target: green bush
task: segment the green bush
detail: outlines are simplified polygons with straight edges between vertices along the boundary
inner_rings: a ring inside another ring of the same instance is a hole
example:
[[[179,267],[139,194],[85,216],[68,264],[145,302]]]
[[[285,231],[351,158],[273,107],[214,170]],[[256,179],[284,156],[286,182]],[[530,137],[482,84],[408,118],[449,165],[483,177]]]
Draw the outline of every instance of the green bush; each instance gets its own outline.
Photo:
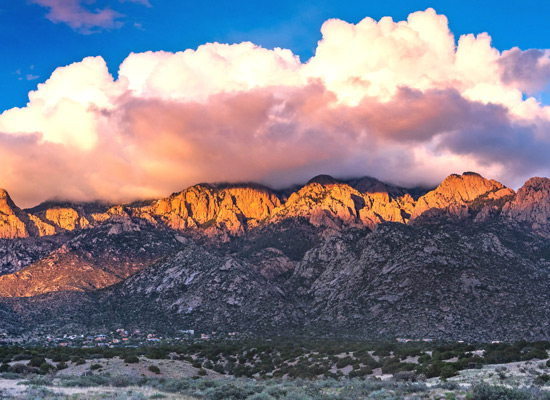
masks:
[[[456,368],[452,365],[444,365],[441,369],[440,374],[440,378],[444,380],[448,379],[449,378],[458,375],[458,372]]]
[[[538,376],[537,377],[534,381],[534,384],[537,385],[543,386],[549,383],[550,381],[550,375],[546,374],[542,374]]]
[[[102,368],[102,365],[97,363],[96,364],[92,364],[90,367],[90,370],[97,370]]]
[[[526,390],[514,389],[508,388],[500,386],[492,386],[484,384],[474,386],[471,397],[472,400],[529,400],[537,398],[533,396]]]
[[[44,375],[55,369],[55,368],[53,365],[46,362],[44,362],[40,365],[39,372],[40,374]]]
[[[33,367],[40,368],[42,364],[46,362],[45,358],[43,357],[35,357],[31,358],[28,364],[29,366]]]
[[[62,361],[57,364],[57,370],[62,370],[68,368],[68,365],[64,362]]]
[[[160,374],[161,372],[158,366],[152,365],[148,367],[148,369],[149,371],[154,373],[156,374]]]
[[[140,361],[138,357],[134,355],[129,355],[124,358],[124,362],[128,364],[140,363],[138,362]]]

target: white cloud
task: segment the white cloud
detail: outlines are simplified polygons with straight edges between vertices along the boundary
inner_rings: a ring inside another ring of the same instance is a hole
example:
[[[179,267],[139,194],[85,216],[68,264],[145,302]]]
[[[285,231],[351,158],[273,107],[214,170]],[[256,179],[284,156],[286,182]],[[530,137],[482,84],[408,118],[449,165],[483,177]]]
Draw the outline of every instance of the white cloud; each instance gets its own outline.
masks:
[[[355,25],[337,19],[325,22],[315,56],[305,63],[287,49],[268,50],[247,42],[231,45],[210,42],[193,51],[131,53],[120,66],[118,80],[113,80],[102,57],[89,57],[80,62],[59,68],[30,94],[28,106],[4,111],[0,116],[0,156],[5,166],[0,172],[0,183],[29,204],[56,195],[81,199],[107,198],[113,200],[163,195],[199,181],[256,180],[280,186],[304,180],[319,172],[350,176],[367,174],[404,183],[434,183],[453,171],[476,170],[514,185],[533,174],[548,174],[550,162],[550,109],[528,96],[548,85],[549,50],[511,50],[501,53],[492,46],[489,34],[463,35],[456,42],[445,17],[430,9],[411,14],[406,21],[395,22],[388,17],[378,21],[367,18]],[[36,192],[35,178],[40,180],[40,192]],[[29,164],[27,154],[32,154],[35,160]]]

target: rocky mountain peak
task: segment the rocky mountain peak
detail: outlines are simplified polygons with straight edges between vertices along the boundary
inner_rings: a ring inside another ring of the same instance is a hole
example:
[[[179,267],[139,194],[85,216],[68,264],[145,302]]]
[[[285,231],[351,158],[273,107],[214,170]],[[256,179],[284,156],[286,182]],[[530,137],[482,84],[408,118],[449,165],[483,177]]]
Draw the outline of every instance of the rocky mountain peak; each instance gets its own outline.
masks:
[[[306,185],[312,184],[313,183],[317,183],[324,186],[329,185],[331,185],[341,183],[339,180],[329,175],[323,174],[316,176],[308,181]]]
[[[0,212],[3,212],[7,213],[11,211],[12,213],[15,208],[17,208],[6,190],[0,188]]]
[[[254,226],[260,221],[270,216],[273,209],[281,204],[279,199],[270,189],[257,185],[248,185],[244,184],[236,185],[223,184],[219,185],[209,185],[202,184],[191,187],[181,192],[174,194],[167,198],[158,200],[150,206],[143,207],[135,211],[142,216],[147,215],[166,224],[173,229],[181,229],[201,227],[205,229],[210,236],[216,236],[223,233],[228,233],[233,235],[242,233],[250,226]]]
[[[514,192],[495,180],[489,180],[476,173],[470,172],[466,172],[461,175],[453,174],[449,176],[435,189],[420,197],[417,202],[411,220],[419,218],[420,216],[427,217],[444,214],[450,216],[461,218],[468,216],[469,212],[467,205],[477,199],[484,196],[491,198],[499,198],[515,194]]]
[[[547,236],[550,236],[550,178],[535,177],[528,180],[523,187],[519,189],[514,199],[503,207],[502,217],[509,222],[524,224],[530,225],[532,229]]]
[[[28,237],[29,235],[26,224],[23,222],[24,214],[14,203],[6,190],[0,188],[0,239],[9,239],[23,237]]]

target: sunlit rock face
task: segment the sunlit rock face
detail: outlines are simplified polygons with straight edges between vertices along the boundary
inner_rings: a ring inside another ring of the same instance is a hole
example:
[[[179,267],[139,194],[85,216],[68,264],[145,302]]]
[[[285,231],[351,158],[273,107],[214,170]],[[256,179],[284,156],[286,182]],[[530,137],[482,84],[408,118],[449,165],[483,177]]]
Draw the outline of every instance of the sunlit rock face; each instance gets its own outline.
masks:
[[[254,226],[271,215],[272,210],[281,205],[279,198],[268,189],[257,185],[239,185],[231,186],[197,185],[164,199],[157,200],[151,205],[134,210],[135,215],[146,217],[150,216],[155,220],[173,229],[179,230],[201,228],[210,236],[214,236],[225,233],[232,235],[242,234],[250,226]]]
[[[288,218],[306,217],[312,225],[338,229],[346,227],[361,227],[366,226],[371,228],[380,223],[386,221],[406,223],[414,202],[413,198],[408,194],[393,198],[390,194],[387,187],[382,184],[376,185],[362,186],[361,181],[356,185],[361,191],[345,183],[337,181],[330,177],[324,176],[315,179],[298,191],[293,193],[282,206],[274,210],[272,221]]]
[[[84,228],[89,225],[89,221],[85,217],[81,217],[77,211],[71,208],[53,208],[46,211],[46,219],[50,221],[60,228],[71,231],[78,228]]]
[[[21,218],[23,213],[14,203],[6,190],[0,189],[0,239],[8,239],[28,237],[29,233],[26,225]]]
[[[509,196],[513,196],[514,192],[510,189],[505,187],[495,180],[489,180],[476,173],[467,172],[461,175],[452,174],[448,177],[434,190],[419,198],[412,213],[411,220],[416,220],[422,217],[422,219],[445,216],[461,219],[466,218],[470,215],[470,206],[477,200],[483,199],[487,201],[495,200]]]
[[[528,180],[523,187],[519,189],[514,199],[506,204],[503,208],[502,215],[504,219],[508,221],[522,224],[526,224],[539,233],[550,236],[550,179],[546,178],[535,177]]]
[[[390,185],[369,177],[341,181],[325,174],[315,177],[305,185],[292,190],[277,192],[258,184],[198,184],[165,198],[123,205],[103,206],[79,203],[49,203],[24,211],[18,208],[5,191],[0,191],[0,237],[5,239],[46,236],[96,227],[108,223],[116,223],[112,231],[136,231],[142,223],[156,227],[188,232],[209,239],[225,242],[258,227],[281,223],[285,220],[302,218],[318,229],[340,230],[352,227],[373,229],[384,221],[407,224],[469,219],[477,223],[501,218],[512,223],[530,224],[532,229],[541,233],[549,231],[548,178],[534,178],[528,181],[518,194],[494,180],[487,179],[476,173],[466,172],[461,175],[451,174],[435,190],[407,189]]]
[[[280,219],[302,217],[306,217],[313,226],[324,226],[338,229],[344,226],[352,226],[361,224],[359,217],[358,210],[364,206],[364,200],[358,191],[345,184],[330,183],[327,179],[325,184],[314,182],[308,184],[295,193],[291,194],[285,204],[274,211],[272,220],[275,222]]]

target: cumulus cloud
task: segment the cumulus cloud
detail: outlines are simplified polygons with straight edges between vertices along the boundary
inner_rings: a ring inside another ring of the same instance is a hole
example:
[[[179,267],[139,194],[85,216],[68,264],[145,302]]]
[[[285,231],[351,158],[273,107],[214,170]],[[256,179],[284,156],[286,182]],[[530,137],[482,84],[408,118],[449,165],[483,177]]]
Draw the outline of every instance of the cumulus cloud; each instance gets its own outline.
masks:
[[[474,170],[514,187],[533,174],[548,175],[550,162],[550,108],[528,96],[548,85],[548,50],[510,50],[501,53],[492,46],[489,34],[465,35],[456,40],[448,27],[447,18],[430,9],[411,14],[406,21],[395,22],[388,17],[377,21],[367,18],[355,25],[337,19],[325,22],[315,55],[305,63],[287,49],[268,50],[247,42],[231,45],[210,42],[193,51],[131,53],[120,66],[117,80],[113,79],[102,57],[91,57],[57,70],[31,94],[27,106],[4,111],[0,116],[0,186],[6,187],[21,204],[30,205],[54,196],[79,200],[104,199],[116,201],[162,196],[201,181],[258,181],[277,187],[294,184],[323,172],[341,176],[371,175],[403,185],[434,184],[450,173]]]

